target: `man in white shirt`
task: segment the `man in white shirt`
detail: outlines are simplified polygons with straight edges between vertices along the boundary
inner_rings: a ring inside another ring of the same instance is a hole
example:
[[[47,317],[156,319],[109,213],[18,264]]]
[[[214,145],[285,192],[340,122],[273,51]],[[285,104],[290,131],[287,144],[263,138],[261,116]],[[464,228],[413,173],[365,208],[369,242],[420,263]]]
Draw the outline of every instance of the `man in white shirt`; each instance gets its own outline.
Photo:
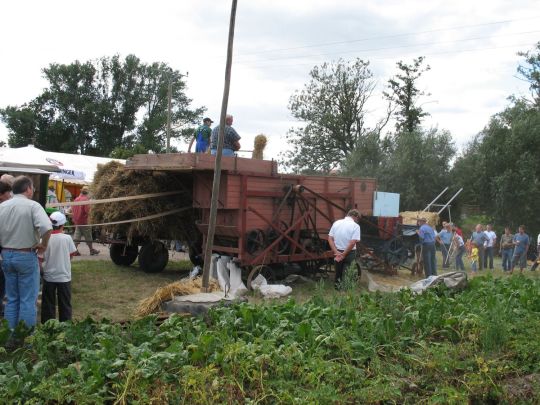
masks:
[[[531,267],[530,271],[535,271],[539,264],[540,258],[540,232],[537,237],[537,256]]]
[[[2,269],[5,275],[7,302],[4,313],[5,318],[8,322],[8,326],[12,331],[21,320],[30,328],[34,327],[36,323],[37,309],[36,304],[39,291],[39,268],[37,256],[37,252],[43,253],[47,246],[52,229],[52,225],[43,207],[32,199],[34,192],[34,187],[31,179],[24,176],[18,176],[13,183],[13,198],[0,204],[0,246],[2,246]]]
[[[489,262],[489,269],[494,270],[493,264],[494,248],[496,246],[496,242],[497,238],[496,233],[492,229],[492,225],[487,223],[487,228],[485,232],[487,239],[485,243],[484,256],[484,267],[487,268],[488,266],[488,260]]]
[[[330,247],[334,254],[336,278],[335,279],[336,288],[339,288],[342,280],[344,270],[354,263],[356,258],[356,245],[361,239],[361,231],[358,222],[361,216],[358,210],[352,209],[347,214],[345,218],[335,221],[330,230],[328,240]]]

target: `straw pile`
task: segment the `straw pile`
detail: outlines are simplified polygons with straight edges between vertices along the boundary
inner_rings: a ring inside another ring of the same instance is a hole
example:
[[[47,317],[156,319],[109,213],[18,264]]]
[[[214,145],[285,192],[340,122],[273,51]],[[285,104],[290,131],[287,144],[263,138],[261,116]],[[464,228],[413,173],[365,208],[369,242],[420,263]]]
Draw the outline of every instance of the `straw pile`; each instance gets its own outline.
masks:
[[[254,149],[252,153],[252,159],[257,159],[262,160],[263,158],[263,153],[267,143],[267,138],[264,134],[260,134],[255,137],[254,144]]]
[[[146,316],[159,310],[163,302],[171,300],[176,296],[180,296],[194,294],[200,292],[202,287],[202,278],[198,276],[198,278],[182,281],[172,283],[157,289],[153,295],[141,301],[140,302],[135,312],[135,316],[139,318]],[[220,288],[217,280],[211,278],[209,281],[209,292],[218,291]]]
[[[419,211],[407,211],[405,212],[401,212],[400,215],[402,218],[402,223],[406,225],[416,225],[419,218],[426,218],[428,224],[432,227],[434,227],[439,224],[439,218],[438,214],[433,212]]]
[[[125,170],[121,163],[113,161],[105,165],[100,165],[95,175],[91,189],[94,199],[102,199],[172,191],[184,191],[183,193],[169,196],[93,205],[90,214],[90,222],[96,224],[127,220],[131,220],[180,208],[192,206],[191,184],[183,184],[189,180],[183,179],[178,175],[157,171],[143,171]],[[192,209],[151,220],[139,221],[123,224],[111,225],[104,227],[104,231],[127,237],[128,241],[138,237],[142,237],[150,239],[172,239],[185,241],[190,239],[196,232]]]

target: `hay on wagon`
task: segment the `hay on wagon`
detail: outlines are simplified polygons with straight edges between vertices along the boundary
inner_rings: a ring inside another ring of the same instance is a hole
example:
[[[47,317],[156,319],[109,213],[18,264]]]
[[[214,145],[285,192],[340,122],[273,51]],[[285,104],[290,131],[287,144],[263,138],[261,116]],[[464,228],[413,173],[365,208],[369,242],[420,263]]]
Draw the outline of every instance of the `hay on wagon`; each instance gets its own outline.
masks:
[[[94,205],[91,210],[90,221],[94,224],[99,224],[129,220],[136,221],[125,224],[106,225],[102,228],[105,232],[127,237],[128,241],[140,237],[147,239],[166,239],[187,241],[195,232],[195,220],[192,208],[191,184],[185,183],[191,181],[181,176],[161,171],[137,170],[125,170],[121,163],[113,161],[103,165],[98,166],[91,189],[94,200],[175,191],[179,191],[179,194],[150,198],[100,204]],[[185,211],[149,220],[137,221],[136,219],[151,215],[158,214],[184,207],[190,207]]]

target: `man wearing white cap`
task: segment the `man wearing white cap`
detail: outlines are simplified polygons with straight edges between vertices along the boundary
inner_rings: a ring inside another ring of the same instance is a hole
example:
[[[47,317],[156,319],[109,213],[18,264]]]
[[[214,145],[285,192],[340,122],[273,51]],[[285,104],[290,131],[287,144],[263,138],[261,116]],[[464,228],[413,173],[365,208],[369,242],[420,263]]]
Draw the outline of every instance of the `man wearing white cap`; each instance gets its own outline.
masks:
[[[53,213],[49,216],[53,226],[52,236],[51,234],[48,246],[44,254],[43,273],[43,279],[41,317],[42,324],[48,320],[56,318],[56,299],[58,299],[58,305],[59,319],[61,322],[71,320],[72,316],[71,295],[71,258],[77,250],[73,241],[69,235],[63,233],[64,226],[66,222],[66,216],[62,213],[58,211]]]

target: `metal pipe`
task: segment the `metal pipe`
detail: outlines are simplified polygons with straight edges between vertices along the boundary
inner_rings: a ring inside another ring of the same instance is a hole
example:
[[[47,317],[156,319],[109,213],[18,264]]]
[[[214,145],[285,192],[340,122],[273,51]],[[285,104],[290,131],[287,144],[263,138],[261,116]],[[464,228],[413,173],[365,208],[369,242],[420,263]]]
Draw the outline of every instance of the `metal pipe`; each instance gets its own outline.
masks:
[[[436,201],[447,191],[449,187],[446,187],[435,199],[426,206],[422,211],[428,211],[428,210],[432,204]]]

